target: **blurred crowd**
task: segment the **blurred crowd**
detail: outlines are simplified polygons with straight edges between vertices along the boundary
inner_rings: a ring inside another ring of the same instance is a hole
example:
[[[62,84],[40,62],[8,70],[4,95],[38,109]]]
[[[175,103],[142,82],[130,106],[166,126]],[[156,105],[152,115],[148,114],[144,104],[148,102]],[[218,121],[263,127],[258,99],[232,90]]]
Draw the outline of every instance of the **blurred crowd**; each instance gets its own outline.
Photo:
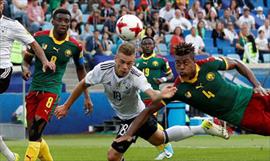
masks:
[[[165,56],[170,55],[174,55],[174,46],[185,41],[194,44],[196,54],[214,55],[218,54],[229,55],[237,55],[237,57],[247,63],[264,63],[264,55],[268,55],[270,51],[269,38],[270,40],[270,28],[269,23],[270,19],[269,4],[263,0],[259,1],[245,0],[151,0],[93,0],[89,1],[83,0],[4,0],[6,5],[4,14],[18,20],[32,33],[37,31],[51,28],[50,20],[53,10],[60,7],[67,9],[71,12],[72,17],[69,34],[80,41],[84,47],[84,53],[89,62],[96,55],[112,56],[116,52],[117,46],[123,41],[116,36],[116,23],[119,17],[126,14],[133,14],[138,16],[144,24],[144,29],[140,39],[146,36],[152,36],[156,42],[156,51]],[[138,56],[142,50],[138,48]]]

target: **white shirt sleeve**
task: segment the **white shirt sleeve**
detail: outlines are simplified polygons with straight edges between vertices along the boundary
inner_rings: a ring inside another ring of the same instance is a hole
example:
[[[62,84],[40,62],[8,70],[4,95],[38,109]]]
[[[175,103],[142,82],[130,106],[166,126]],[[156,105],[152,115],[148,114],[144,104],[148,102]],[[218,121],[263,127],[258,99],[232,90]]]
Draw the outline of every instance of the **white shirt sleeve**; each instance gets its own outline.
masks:
[[[152,89],[152,87],[150,83],[149,84],[146,78],[143,73],[138,77],[136,76],[135,75],[134,84],[137,88],[143,92],[144,92],[148,89]]]
[[[31,34],[17,21],[16,20],[14,26],[12,26],[13,30],[11,31],[14,33],[12,33],[14,37],[14,39],[18,40],[22,42],[26,45],[27,45],[35,41],[35,40]]]
[[[85,82],[87,85],[91,85],[91,86],[93,85],[100,84],[102,80],[103,74],[105,73],[102,73],[102,71],[100,67],[100,64],[99,64],[95,66],[94,69],[87,73],[87,75],[85,77]]]

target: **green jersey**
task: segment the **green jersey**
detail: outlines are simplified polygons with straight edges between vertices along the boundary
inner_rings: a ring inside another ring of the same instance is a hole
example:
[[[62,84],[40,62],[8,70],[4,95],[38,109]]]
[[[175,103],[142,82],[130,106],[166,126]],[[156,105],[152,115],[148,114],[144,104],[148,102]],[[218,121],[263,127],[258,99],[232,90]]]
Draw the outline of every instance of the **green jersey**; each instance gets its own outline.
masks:
[[[175,95],[170,99],[166,99],[164,100],[166,104],[174,100],[179,100],[184,102],[202,111],[203,112],[229,122],[236,125],[239,125],[242,119],[245,110],[250,100],[253,93],[253,89],[240,86],[226,80],[219,74],[218,70],[225,70],[227,67],[227,63],[225,59],[210,57],[210,58],[196,62],[196,68],[197,72],[195,78],[188,81],[180,82],[179,78],[175,81],[175,85],[178,89]]]
[[[34,70],[33,79],[30,87],[30,91],[44,91],[54,93],[59,95],[61,93],[62,85],[62,78],[66,69],[67,64],[72,56],[73,57],[75,65],[79,66],[83,64],[82,49],[78,42],[74,39],[68,36],[67,36],[65,40],[61,41],[57,41],[53,36],[52,31],[46,30],[48,31],[43,31],[35,33],[35,39],[43,49],[48,60],[55,62],[56,68],[56,72],[49,71],[43,72],[42,68],[42,64],[39,59],[35,59],[35,66]]]
[[[172,71],[166,58],[159,56],[157,56],[154,52],[151,56],[147,57],[144,56],[144,53],[140,58],[136,60],[136,67],[142,71],[146,77],[148,82],[150,83],[153,89],[158,90],[159,90],[159,84],[156,83],[154,79],[159,78],[160,78],[164,75],[168,75],[172,73]],[[143,100],[148,98],[147,94],[141,93],[141,97]]]

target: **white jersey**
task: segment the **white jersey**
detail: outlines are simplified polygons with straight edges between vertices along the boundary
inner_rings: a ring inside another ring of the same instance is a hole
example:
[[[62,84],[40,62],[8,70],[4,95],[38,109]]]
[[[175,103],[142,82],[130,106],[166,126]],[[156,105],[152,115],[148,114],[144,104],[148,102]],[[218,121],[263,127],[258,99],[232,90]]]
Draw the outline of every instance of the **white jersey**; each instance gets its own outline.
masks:
[[[110,61],[106,61],[95,66],[93,70],[88,73],[85,78],[86,84],[90,85],[103,84],[105,90],[105,94],[106,94],[116,114],[120,119],[125,120],[133,118],[137,116],[145,107],[145,106],[139,95],[140,91],[144,92],[148,89],[152,89],[151,85],[147,81],[146,77],[144,75],[140,70],[133,66],[128,75],[122,78],[118,77],[115,72],[115,61],[114,60]]]
[[[2,15],[2,16],[0,19],[0,67],[1,69],[11,67],[12,65],[10,57],[11,53],[11,47],[15,39],[22,42],[26,44],[26,45],[31,43],[34,42],[34,39],[28,31],[17,21],[11,19]]]

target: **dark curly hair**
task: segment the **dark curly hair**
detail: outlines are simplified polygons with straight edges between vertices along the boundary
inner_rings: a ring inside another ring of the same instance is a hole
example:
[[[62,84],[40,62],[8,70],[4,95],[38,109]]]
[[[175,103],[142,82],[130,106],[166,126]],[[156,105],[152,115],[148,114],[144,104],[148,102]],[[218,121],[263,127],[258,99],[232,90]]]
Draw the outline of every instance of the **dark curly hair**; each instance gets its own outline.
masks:
[[[188,43],[184,42],[180,44],[178,44],[175,48],[175,55],[179,56],[190,55],[194,56],[194,51],[195,49],[192,43]]]

